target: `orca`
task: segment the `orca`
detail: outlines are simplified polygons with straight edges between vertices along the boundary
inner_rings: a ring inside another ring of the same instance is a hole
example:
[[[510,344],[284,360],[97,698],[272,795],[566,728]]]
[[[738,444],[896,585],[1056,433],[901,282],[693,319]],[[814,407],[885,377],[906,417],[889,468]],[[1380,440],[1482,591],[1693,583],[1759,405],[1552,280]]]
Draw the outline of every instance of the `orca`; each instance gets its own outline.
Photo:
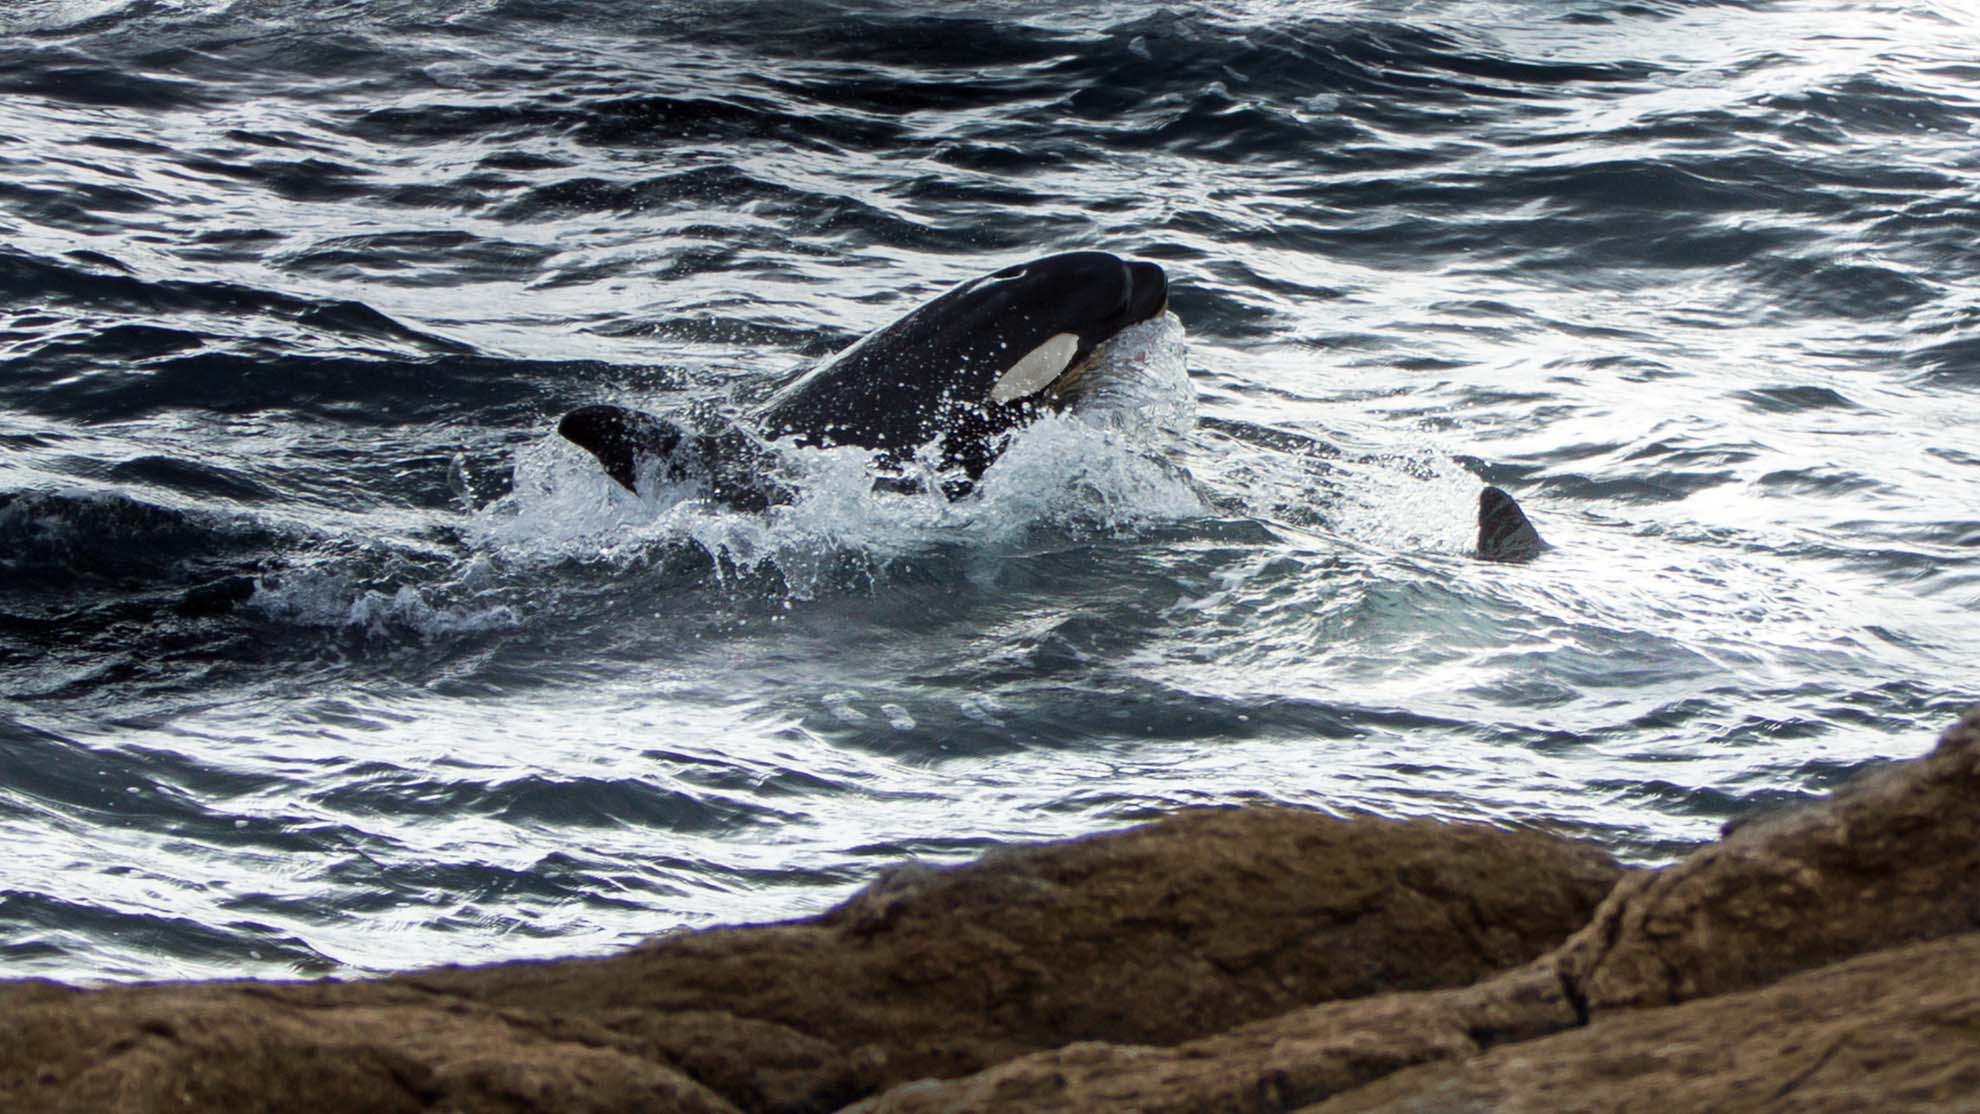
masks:
[[[1000,453],[1013,432],[1045,413],[1061,409],[1077,394],[1081,376],[1117,334],[1168,310],[1168,283],[1162,267],[1095,250],[1049,255],[964,282],[869,335],[787,385],[741,422],[708,412],[688,412],[677,420],[614,405],[585,406],[562,417],[559,435],[589,451],[613,480],[635,494],[644,475],[699,482],[710,498],[742,510],[760,510],[795,498],[776,473],[768,442],[783,440],[806,447],[856,446],[879,454],[883,470],[904,465],[926,446],[935,445],[951,498],[967,492]],[[1479,496],[1475,557],[1498,562],[1526,562],[1548,547],[1516,501],[1499,487],[1487,486]],[[1206,424],[1274,448],[1287,438],[1312,451],[1332,451],[1321,442],[1299,435],[1207,418]],[[897,475],[883,476],[878,485],[912,490],[915,482]]]
[[[1524,511],[1512,496],[1498,487],[1488,485],[1480,492],[1475,555],[1484,560],[1515,563],[1529,561],[1548,547]]]
[[[960,477],[944,485],[950,496],[966,491],[997,457],[1013,432],[1046,412],[1061,409],[1107,342],[1129,327],[1154,318],[1168,309],[1168,283],[1162,267],[1095,250],[1049,255],[964,282],[857,342],[777,392],[741,425],[703,415],[677,421],[622,407],[596,404],[570,412],[559,422],[558,433],[593,454],[610,477],[632,492],[644,472],[655,469],[668,480],[700,479],[713,499],[755,511],[792,497],[772,476],[765,442],[783,440],[805,447],[855,446],[877,452],[884,468],[901,466],[933,444],[943,471]]]

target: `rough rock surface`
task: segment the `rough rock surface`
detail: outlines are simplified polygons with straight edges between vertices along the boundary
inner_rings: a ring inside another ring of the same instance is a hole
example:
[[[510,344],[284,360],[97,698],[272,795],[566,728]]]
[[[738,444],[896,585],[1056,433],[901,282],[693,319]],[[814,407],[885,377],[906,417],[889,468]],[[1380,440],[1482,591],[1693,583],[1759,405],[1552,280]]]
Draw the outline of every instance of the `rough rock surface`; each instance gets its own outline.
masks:
[[[0,1108],[45,1110],[483,1110],[822,1111],[922,1075],[955,1075],[1079,1040],[1162,1045],[1203,1036],[1319,1001],[1464,983],[1537,956],[1585,922],[1622,871],[1601,852],[1552,837],[1465,825],[1339,817],[1263,807],[1188,813],[1124,833],[1000,852],[962,869],[903,869],[818,919],[670,936],[618,957],[423,972],[373,983],[167,985],[80,992],[39,984],[0,984],[0,1011],[20,1037],[0,1044]]]
[[[162,1110],[267,1114],[325,1111],[417,1112],[559,1111],[586,1114],[633,1110],[692,1114],[735,1114],[736,1106],[678,1072],[642,1057],[575,1039],[551,1039],[532,1020],[380,986],[181,985],[77,991],[45,983],[16,983],[0,988],[0,1013],[8,1039],[0,1047],[0,1110],[57,1114],[141,1114]]]
[[[1666,870],[1639,874],[1617,887],[1589,925],[1560,954],[1564,972],[1593,1015],[1612,1008],[1670,1004],[1762,985],[1782,976],[1880,948],[1980,929],[1980,709],[1974,710],[1925,757],[1859,779],[1821,805],[1779,813],[1742,826]]]
[[[1411,1066],[1468,1057],[1499,1040],[1520,1040],[1572,1027],[1578,1019],[1553,972],[1531,966],[1471,988],[1412,994],[1401,993],[1317,1006],[1172,1048],[1086,1043],[1020,1058],[962,1079],[921,1081],[898,1087],[852,1108],[860,1114],[983,1114],[990,1112],[1180,1114],[1291,1111]]]
[[[1768,987],[1703,999],[1672,1008],[1620,1012],[1591,1026],[1469,1058],[1406,1070],[1305,1110],[1311,1114],[1419,1114],[1429,1111],[1511,1114],[1676,1114],[1693,1111],[1860,1112],[1935,1114],[1980,1111],[1980,934],[1970,934],[1888,950],[1800,974]]]
[[[1460,990],[1330,1004],[1169,1048],[1090,1044],[1015,1059],[972,1077],[900,1087],[859,1107],[863,1114],[987,1114],[1005,1112],[1289,1111],[1363,1086],[1407,1066],[1471,1058],[1498,1044],[1534,1038],[1606,1019],[1616,1011],[1756,987],[1788,974],[1873,949],[1972,931],[1980,922],[1980,710],[1946,734],[1933,754],[1870,777],[1820,805],[1747,825],[1667,870],[1632,876],[1617,886],[1588,925],[1558,951],[1527,967]],[[1952,995],[1980,996],[1980,971],[1963,971],[1947,981]],[[1496,1109],[1426,1100],[1423,1111]],[[1641,1064],[1655,1059],[1653,1046],[1636,1049]]]
[[[813,920],[670,936],[617,957],[422,972],[374,982],[179,984],[80,991],[41,982],[0,983],[0,1111],[803,1112],[854,1105],[865,1114],[1262,1112],[1516,1114],[1568,1111],[1980,1111],[1980,709],[1926,757],[1890,767],[1816,806],[1746,824],[1669,869],[1626,875],[1598,852],[1536,834],[1257,808],[1184,814],[1131,832],[996,853],[967,868],[901,871]]]

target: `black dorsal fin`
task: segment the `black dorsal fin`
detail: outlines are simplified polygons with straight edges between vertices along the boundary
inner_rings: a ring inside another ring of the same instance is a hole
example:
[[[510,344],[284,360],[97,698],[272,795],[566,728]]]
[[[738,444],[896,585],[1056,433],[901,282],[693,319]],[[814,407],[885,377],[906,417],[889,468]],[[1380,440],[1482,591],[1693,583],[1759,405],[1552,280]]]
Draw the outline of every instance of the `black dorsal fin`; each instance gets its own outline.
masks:
[[[684,434],[678,426],[647,413],[611,405],[592,405],[569,412],[559,423],[558,434],[593,454],[609,476],[628,490],[636,492],[636,481],[642,461],[668,459],[680,443]]]
[[[592,405],[570,412],[559,422],[558,434],[589,451],[610,477],[635,495],[642,469],[657,467],[657,476],[667,483],[698,480],[714,500],[743,510],[760,511],[775,503],[793,502],[794,494],[769,472],[773,464],[758,441],[734,424],[723,424],[712,433],[640,411],[609,405]]]
[[[1547,546],[1515,499],[1500,488],[1487,485],[1479,495],[1477,556],[1486,560],[1512,562],[1527,561]]]

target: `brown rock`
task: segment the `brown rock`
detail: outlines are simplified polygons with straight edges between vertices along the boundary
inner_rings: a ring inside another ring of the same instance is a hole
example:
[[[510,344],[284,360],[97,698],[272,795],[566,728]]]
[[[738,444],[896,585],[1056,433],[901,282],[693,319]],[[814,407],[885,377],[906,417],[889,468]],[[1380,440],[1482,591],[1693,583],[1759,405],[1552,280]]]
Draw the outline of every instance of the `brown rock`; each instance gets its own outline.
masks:
[[[1737,991],[1875,949],[1963,933],[1980,924],[1980,709],[1943,737],[1934,753],[1863,780],[1823,804],[1747,825],[1669,869],[1624,878],[1588,925],[1556,952],[1533,964],[1464,989],[1332,1003],[1168,1048],[1093,1043],[1020,1058],[971,1077],[899,1087],[857,1107],[861,1114],[985,1114],[1062,1111],[1129,1114],[1194,1111],[1286,1112],[1354,1091],[1402,1069],[1429,1083],[1368,1108],[1418,1112],[1638,1108],[1576,1103],[1572,1070],[1523,1091],[1521,1052],[1490,1053],[1485,1059],[1509,1066],[1473,1094],[1465,1071],[1486,1049],[1580,1028],[1593,1014],[1594,1028],[1533,1044],[1611,1048],[1601,1070],[1620,1094],[1633,1070],[1643,1076],[1641,1106],[1681,1110],[1734,1109],[1751,1099],[1732,1070],[1711,1085],[1735,1088],[1699,1105],[1663,1105],[1662,1044],[1674,1030],[1626,1009]],[[1933,984],[1929,974],[1915,974],[1886,1001],[1893,1018],[1903,1014],[1908,993],[1923,1012],[1879,1053],[1898,1056],[1939,1027],[1962,1025],[1980,978],[1964,972],[1944,996],[1915,997]],[[1944,1074],[1953,1054],[1938,1050],[1902,1061],[1936,1082],[1917,1094],[1954,1095],[1965,1073]],[[1697,1056],[1744,1025],[1765,1026],[1765,1006],[1735,1016],[1720,1036],[1700,1035]],[[1971,954],[1964,936],[1930,957]],[[1946,1044],[1964,1056],[1974,1036],[1969,1030]],[[1764,1000],[1791,1010],[1801,1000],[1790,994]],[[1835,1099],[1829,1110],[1877,1109]]]
[[[1937,1114],[1980,1111],[1980,935],[1970,934],[1884,951],[1791,977],[1766,989],[1727,994],[1671,1008],[1617,1012],[1586,1028],[1491,1051],[1479,1057],[1404,1070],[1365,1088],[1305,1109],[1310,1114],[1421,1114],[1428,1111],[1489,1111],[1495,1114],[1671,1114],[1675,1112],[1859,1112]]]
[[[161,985],[81,992],[45,983],[0,984],[0,1109],[44,1111],[823,1111],[868,1094],[866,1114],[1443,1111],[1980,1109],[1980,742],[1977,711],[1926,757],[1865,780],[1822,805],[1747,825],[1669,869],[1627,878],[1595,906],[1620,871],[1600,853],[1536,835],[1265,808],[1190,813],[1125,833],[992,854],[967,868],[900,870],[829,913],[803,922],[671,936],[617,958],[432,971],[371,983]]]
[[[573,1016],[611,1011],[622,1017],[719,1011],[758,1025],[730,1032],[725,1046],[747,1062],[791,1055],[794,1038],[827,1042],[838,1058],[819,1061],[807,1107],[803,1086],[741,1099],[757,1109],[810,1109],[921,1076],[965,1074],[1018,1055],[1084,1040],[1168,1044],[1321,1001],[1391,990],[1456,985],[1534,957],[1581,923],[1621,872],[1603,853],[1564,840],[1479,826],[1332,817],[1283,807],[1188,812],[1126,833],[994,852],[966,868],[900,870],[814,921],[669,937],[632,954],[605,959],[422,973],[414,985],[491,1004]],[[685,1063],[678,1045],[653,1051],[673,1063]]]
[[[1864,781],[1822,805],[1747,825],[1670,869],[1627,878],[1594,907],[1619,870],[1599,853],[1535,835],[1258,808],[1188,814],[1126,833],[993,854],[968,868],[902,870],[818,919],[672,936],[618,958],[433,971],[370,983],[180,985],[76,991],[45,983],[0,984],[0,1109],[44,1111],[823,1111],[866,1094],[866,1114],[1346,1111],[1980,1110],[1980,768],[1980,711],[1925,757]],[[1533,958],[1584,920],[1564,945]]]
[[[1313,1007],[1171,1048],[1090,1043],[1023,1057],[963,1079],[921,1081],[896,1088],[848,1109],[847,1114],[1246,1114],[1293,1110],[1417,1064],[1447,1061],[1474,1054],[1494,1041],[1524,1039],[1574,1026],[1578,1019],[1552,970],[1531,966],[1474,987],[1427,993],[1398,993]]]
[[[1826,802],[1752,822],[1665,870],[1637,875],[1617,887],[1591,922],[1559,954],[1564,974],[1590,1011],[1679,1002],[1765,984],[1788,974],[1876,949],[1980,929],[1980,708],[1944,735],[1931,754],[1856,781]]]
[[[47,984],[0,985],[0,1012],[9,1038],[0,1052],[0,1110],[128,1114],[166,1110],[280,1114],[299,1111],[456,1111],[467,1114],[517,1111],[650,1111],[656,1114],[735,1114],[736,1107],[673,1069],[616,1050],[551,1039],[496,1011],[433,1003],[375,986],[267,988],[253,984],[197,984],[82,991],[55,990]]]
[[[1550,837],[1426,821],[1346,820],[1281,807],[1193,812],[1124,833],[996,853],[963,869],[904,869],[817,919],[672,936],[620,957],[433,971],[375,983],[167,985],[78,992],[43,984],[1,984],[0,1109],[97,1110],[822,1111],[906,1079],[975,1071],[1004,1059],[1085,1039],[1159,1044],[1191,1039],[1324,999],[1465,982],[1540,954],[1584,921],[1621,871],[1600,852]],[[1422,1028],[1427,1057],[1453,1039],[1440,1021]],[[1407,996],[1385,1010],[1413,1018]]]

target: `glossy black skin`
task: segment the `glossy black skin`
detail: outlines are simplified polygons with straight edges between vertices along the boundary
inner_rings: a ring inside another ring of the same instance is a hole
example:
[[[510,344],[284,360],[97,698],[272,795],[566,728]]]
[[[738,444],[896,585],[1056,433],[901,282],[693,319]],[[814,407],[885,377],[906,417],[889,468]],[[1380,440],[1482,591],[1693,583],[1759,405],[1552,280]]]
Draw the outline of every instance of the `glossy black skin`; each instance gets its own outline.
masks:
[[[591,452],[609,476],[625,488],[635,491],[641,465],[649,458],[660,459],[671,457],[685,435],[680,428],[652,415],[616,406],[596,405],[579,408],[565,415],[558,425],[559,435]]]
[[[656,464],[665,478],[676,483],[693,477],[704,483],[713,499],[748,510],[762,510],[772,503],[789,501],[789,493],[769,475],[764,449],[750,434],[733,426],[720,427],[713,432],[698,432],[650,414],[616,406],[596,405],[569,412],[558,425],[560,435],[592,452],[608,475],[629,491],[637,491],[636,482],[644,465]]]
[[[1481,559],[1504,562],[1525,562],[1535,557],[1547,546],[1518,503],[1512,496],[1496,486],[1488,486],[1480,492],[1476,552]]]
[[[1078,367],[1119,331],[1159,315],[1167,307],[1167,278],[1158,264],[1124,260],[1105,252],[1076,252],[1045,257],[963,283],[861,341],[781,391],[765,406],[760,420],[765,434],[815,446],[855,445],[901,458],[941,436],[946,466],[960,466],[974,479],[994,458],[1003,435],[1035,418],[1042,408],[1056,405],[1056,398],[1035,395],[1000,404],[988,401],[993,387],[1014,362],[1060,333],[1079,339],[1069,367]]]
[[[751,423],[767,439],[790,438],[806,446],[851,445],[882,453],[886,462],[899,463],[939,438],[942,465],[977,479],[1000,452],[1009,433],[1060,403],[1048,390],[1004,403],[990,402],[991,390],[1014,363],[1056,335],[1071,334],[1078,340],[1068,367],[1077,368],[1119,331],[1161,314],[1167,307],[1167,279],[1160,266],[1099,252],[1076,252],[1045,257],[963,283],[863,339],[775,394]],[[559,434],[593,453],[611,477],[631,491],[642,467],[657,462],[669,479],[703,476],[714,498],[750,510],[785,501],[790,494],[766,474],[764,451],[751,435],[739,429],[685,424],[621,407],[592,405],[570,413],[559,423]]]
[[[994,460],[1009,432],[1060,402],[1049,390],[1004,404],[989,402],[992,387],[1014,362],[1056,334],[1071,333],[1079,340],[1068,366],[1078,368],[1098,347],[1123,329],[1160,314],[1167,306],[1166,277],[1159,266],[1098,252],[1080,252],[1046,257],[961,284],[866,338],[778,392],[756,417],[759,435],[817,446],[852,445],[880,452],[896,463],[940,437],[945,466],[960,467],[972,481]],[[790,500],[792,492],[777,480],[758,434],[701,419],[680,423],[621,407],[600,405],[574,410],[560,421],[559,434],[592,452],[612,479],[633,491],[643,468],[654,466],[669,480],[700,479],[713,499],[754,511]],[[1528,561],[1548,547],[1512,495],[1490,485],[1479,494],[1476,555],[1488,561]],[[1291,437],[1306,451],[1332,451],[1304,436],[1265,430],[1275,448]],[[968,482],[947,484],[951,496],[967,490]]]

